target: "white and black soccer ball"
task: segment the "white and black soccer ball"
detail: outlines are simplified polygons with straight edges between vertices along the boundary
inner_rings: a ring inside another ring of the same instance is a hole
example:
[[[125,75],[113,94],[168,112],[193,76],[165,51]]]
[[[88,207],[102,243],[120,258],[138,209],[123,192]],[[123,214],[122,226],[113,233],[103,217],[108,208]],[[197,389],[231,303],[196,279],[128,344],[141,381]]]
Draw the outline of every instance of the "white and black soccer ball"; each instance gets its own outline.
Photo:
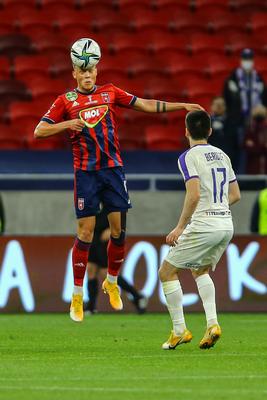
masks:
[[[71,48],[70,54],[73,65],[84,69],[88,69],[96,65],[99,61],[101,57],[101,52],[100,47],[97,42],[92,39],[88,38],[81,38],[74,43]]]

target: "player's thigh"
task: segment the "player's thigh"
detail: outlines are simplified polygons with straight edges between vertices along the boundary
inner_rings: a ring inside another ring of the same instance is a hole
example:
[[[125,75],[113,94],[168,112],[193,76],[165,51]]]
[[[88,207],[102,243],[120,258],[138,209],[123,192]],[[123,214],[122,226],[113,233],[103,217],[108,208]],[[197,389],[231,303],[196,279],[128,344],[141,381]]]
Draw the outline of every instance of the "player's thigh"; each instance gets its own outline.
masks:
[[[112,212],[121,211],[126,211],[132,207],[129,197],[127,187],[126,180],[123,169],[120,167],[114,167],[116,168],[111,168],[101,171],[102,181],[104,185],[104,189],[101,194],[101,200],[103,203],[105,209],[108,213]]]
[[[84,171],[79,169],[75,170],[74,177],[74,202],[77,219],[79,219],[91,216],[95,216],[99,210],[100,199],[99,190],[100,185],[99,184],[98,171]]]

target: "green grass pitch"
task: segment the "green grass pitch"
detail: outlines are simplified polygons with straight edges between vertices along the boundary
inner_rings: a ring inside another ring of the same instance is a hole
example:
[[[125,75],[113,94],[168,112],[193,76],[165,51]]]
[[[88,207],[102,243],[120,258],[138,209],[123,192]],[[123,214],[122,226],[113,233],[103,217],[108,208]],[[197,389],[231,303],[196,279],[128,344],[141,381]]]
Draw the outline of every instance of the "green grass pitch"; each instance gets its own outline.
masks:
[[[224,335],[214,348],[209,350],[199,350],[198,343],[204,332],[204,316],[200,314],[187,315],[187,324],[195,336],[190,344],[178,346],[175,351],[161,351],[161,344],[168,336],[170,329],[170,322],[167,314],[128,315],[118,314],[109,314],[87,317],[82,325],[73,323],[67,315],[50,314],[52,315],[0,315],[0,399],[9,400],[45,400],[74,400],[116,400],[163,400],[167,399],[200,400],[217,399],[262,400],[267,398],[267,315],[261,314],[220,314],[220,321]]]

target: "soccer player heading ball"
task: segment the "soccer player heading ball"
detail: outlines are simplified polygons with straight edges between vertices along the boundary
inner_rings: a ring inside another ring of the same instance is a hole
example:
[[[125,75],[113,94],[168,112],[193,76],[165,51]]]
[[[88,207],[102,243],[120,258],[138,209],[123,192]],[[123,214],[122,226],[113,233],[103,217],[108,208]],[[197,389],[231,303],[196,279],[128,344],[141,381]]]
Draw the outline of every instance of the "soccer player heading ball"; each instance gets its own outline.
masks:
[[[59,95],[48,111],[37,126],[34,133],[36,138],[45,138],[69,130],[71,135],[74,167],[74,198],[77,220],[77,237],[74,243],[72,255],[74,282],[74,286],[70,312],[71,319],[77,322],[83,321],[83,281],[95,226],[95,218],[101,201],[108,214],[111,234],[108,246],[108,269],[107,276],[102,285],[104,292],[108,294],[111,306],[116,310],[121,310],[123,306],[117,282],[117,277],[124,259],[125,247],[126,214],[131,205],[126,184],[118,140],[116,116],[116,106],[132,108],[136,110],[151,113],[169,112],[184,109],[189,111],[202,109],[198,104],[172,103],[162,101],[142,99],[126,92],[110,83],[100,86],[96,86],[97,71],[96,64],[100,58],[100,48],[92,39],[81,39],[72,46],[73,77],[77,82],[77,87],[69,92]]]

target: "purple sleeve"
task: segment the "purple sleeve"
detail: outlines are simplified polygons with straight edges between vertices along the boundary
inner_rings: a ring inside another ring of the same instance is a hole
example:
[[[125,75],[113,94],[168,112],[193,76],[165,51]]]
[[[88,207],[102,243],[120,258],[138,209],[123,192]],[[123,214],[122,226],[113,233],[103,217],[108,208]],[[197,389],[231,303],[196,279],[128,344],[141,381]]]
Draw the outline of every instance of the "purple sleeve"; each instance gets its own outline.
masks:
[[[197,178],[199,177],[196,170],[194,165],[192,163],[192,159],[191,162],[192,165],[190,165],[190,160],[186,159],[186,157],[188,153],[188,151],[186,151],[179,157],[178,161],[178,165],[181,172],[183,176],[185,182],[193,178]]]

